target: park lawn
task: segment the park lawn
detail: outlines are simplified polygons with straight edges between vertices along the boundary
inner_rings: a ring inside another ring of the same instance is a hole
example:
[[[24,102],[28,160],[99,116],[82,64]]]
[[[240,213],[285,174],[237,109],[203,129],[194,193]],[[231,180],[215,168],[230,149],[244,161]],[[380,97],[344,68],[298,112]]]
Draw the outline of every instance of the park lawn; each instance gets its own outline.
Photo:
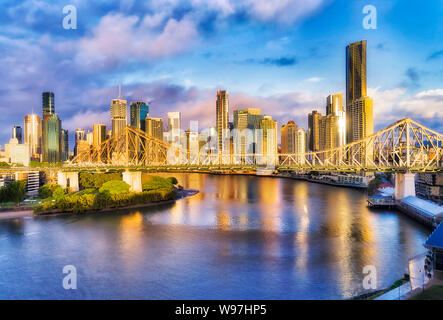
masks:
[[[443,285],[435,285],[418,294],[410,298],[410,300],[443,300]]]

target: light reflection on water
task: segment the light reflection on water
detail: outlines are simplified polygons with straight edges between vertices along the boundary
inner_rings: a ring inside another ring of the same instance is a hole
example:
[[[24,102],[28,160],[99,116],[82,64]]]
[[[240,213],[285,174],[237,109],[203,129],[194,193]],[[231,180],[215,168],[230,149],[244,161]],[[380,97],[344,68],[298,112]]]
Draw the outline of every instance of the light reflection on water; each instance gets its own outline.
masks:
[[[385,287],[403,275],[408,259],[424,251],[422,244],[430,231],[399,213],[388,211],[370,211],[366,206],[366,195],[360,191],[298,181],[265,177],[233,176],[213,176],[201,174],[174,174],[184,187],[201,190],[197,195],[171,204],[137,210],[121,210],[109,213],[48,217],[25,220],[0,221],[0,298],[76,298],[195,299],[202,298],[275,299],[329,299],[344,298],[364,292],[361,286],[363,265],[371,264],[377,267],[380,287]],[[79,271],[79,288],[75,293],[61,289],[62,266],[73,263]]]

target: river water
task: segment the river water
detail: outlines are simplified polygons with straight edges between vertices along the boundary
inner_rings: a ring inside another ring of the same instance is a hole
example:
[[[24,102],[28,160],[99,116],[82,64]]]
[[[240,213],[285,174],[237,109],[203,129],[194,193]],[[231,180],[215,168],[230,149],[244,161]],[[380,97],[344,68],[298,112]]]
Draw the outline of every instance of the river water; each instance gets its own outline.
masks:
[[[0,221],[0,299],[341,299],[367,292],[363,287],[363,267],[370,264],[376,267],[378,288],[387,287],[406,272],[408,259],[424,251],[423,242],[431,231],[401,213],[391,210],[372,210],[366,207],[366,194],[362,191],[281,178],[174,173],[183,186],[200,190],[199,194],[175,203],[149,208],[72,216],[68,215],[8,220]],[[73,265],[77,273],[77,290],[65,290],[62,285],[65,275],[62,271],[65,265]]]

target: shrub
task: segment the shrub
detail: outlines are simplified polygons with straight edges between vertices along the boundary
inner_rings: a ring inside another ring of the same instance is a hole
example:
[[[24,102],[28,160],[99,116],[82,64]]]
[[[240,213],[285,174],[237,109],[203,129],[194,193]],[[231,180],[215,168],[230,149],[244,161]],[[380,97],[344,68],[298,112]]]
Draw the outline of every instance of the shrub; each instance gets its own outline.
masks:
[[[6,162],[2,161],[0,161],[0,168],[10,168],[10,164]]]
[[[52,197],[53,193],[57,188],[62,188],[57,184],[45,184],[39,188],[39,198],[42,199],[46,199],[50,197]]]
[[[81,187],[84,188],[93,188],[97,189],[101,188],[104,183],[109,181],[116,180],[121,180],[122,176],[121,177],[121,173],[97,173],[93,174],[88,172],[80,172],[79,177],[79,182]]]
[[[152,177],[151,181],[149,181],[143,184],[142,187],[143,191],[158,190],[156,189],[167,188],[172,188],[173,186],[173,184],[168,179],[157,176],[150,176]]]
[[[167,180],[173,185],[174,185],[178,184],[178,180],[174,177],[168,177]]]
[[[66,189],[63,189],[63,188],[59,186],[59,187],[55,189],[52,195],[53,198],[57,201],[61,199],[65,196],[66,192]]]
[[[113,180],[105,182],[99,190],[100,193],[106,192],[110,194],[111,195],[115,195],[120,194],[129,193],[130,187],[130,185],[123,181],[119,180]]]

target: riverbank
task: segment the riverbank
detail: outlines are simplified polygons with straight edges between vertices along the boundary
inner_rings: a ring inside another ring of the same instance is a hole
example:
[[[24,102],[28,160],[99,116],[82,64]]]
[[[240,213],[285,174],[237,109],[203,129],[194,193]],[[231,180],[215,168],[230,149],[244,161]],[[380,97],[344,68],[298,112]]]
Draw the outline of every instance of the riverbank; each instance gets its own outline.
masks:
[[[144,203],[121,207],[116,208],[114,207],[105,208],[97,210],[89,210],[82,213],[93,213],[106,212],[118,210],[123,209],[134,209],[148,207],[156,206],[173,203],[178,200],[181,200],[190,197],[199,193],[199,190],[191,189],[184,189],[182,190],[177,190],[177,197],[174,199],[155,202]],[[58,212],[43,214],[34,214],[33,210],[29,210],[28,207],[27,210],[12,210],[4,212],[0,212],[0,220],[14,219],[18,218],[31,217],[42,217],[64,215],[68,214],[72,214],[72,212]]]

